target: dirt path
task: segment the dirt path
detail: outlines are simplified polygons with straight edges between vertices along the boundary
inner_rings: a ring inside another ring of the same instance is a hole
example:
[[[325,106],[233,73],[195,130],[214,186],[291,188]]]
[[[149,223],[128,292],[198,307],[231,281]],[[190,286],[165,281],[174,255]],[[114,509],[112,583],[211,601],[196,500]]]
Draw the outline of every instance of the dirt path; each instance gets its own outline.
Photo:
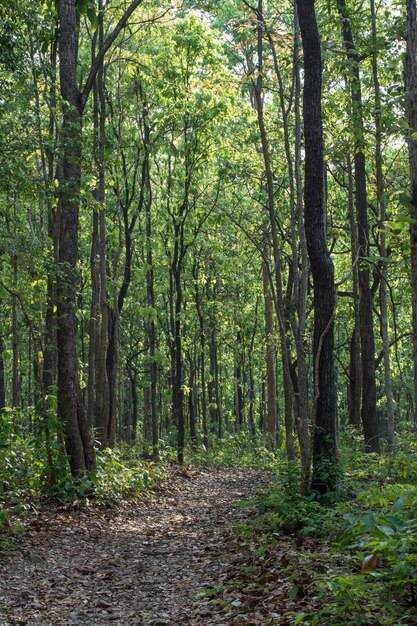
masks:
[[[124,508],[116,512],[55,512],[32,522],[28,533],[19,539],[19,549],[0,556],[0,626],[22,625],[35,626],[105,626],[110,623],[119,626],[171,625],[187,626],[229,623],[219,611],[212,611],[204,600],[195,599],[197,592],[218,585],[224,579],[228,561],[239,558],[231,527],[243,521],[255,512],[250,508],[243,509],[235,505],[240,498],[249,498],[268,480],[260,473],[231,470],[204,469],[192,472],[191,476],[180,476],[152,502]]]

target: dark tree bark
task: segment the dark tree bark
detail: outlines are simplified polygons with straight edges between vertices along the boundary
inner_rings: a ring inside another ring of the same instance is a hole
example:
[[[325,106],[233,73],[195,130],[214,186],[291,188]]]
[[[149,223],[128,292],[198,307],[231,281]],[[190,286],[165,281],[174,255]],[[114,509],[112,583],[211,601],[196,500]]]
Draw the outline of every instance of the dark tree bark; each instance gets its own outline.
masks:
[[[362,387],[361,382],[360,342],[359,329],[355,323],[350,342],[349,380],[348,402],[349,408],[349,423],[355,426],[360,426],[361,391]]]
[[[275,360],[274,330],[273,307],[273,302],[272,295],[270,290],[268,266],[270,261],[270,255],[267,235],[264,235],[264,241],[262,271],[263,281],[264,309],[265,325],[266,347],[265,351],[266,367],[266,430],[268,434],[268,444],[275,450],[277,439],[277,428],[278,424],[277,407],[276,373]]]
[[[411,214],[412,222],[410,228],[411,250],[411,283],[413,291],[412,298],[412,324],[414,379],[414,418],[417,425],[417,134],[417,17],[416,0],[406,0],[406,54],[405,71],[406,105],[407,118],[409,127],[408,148],[410,172]]]
[[[210,376],[208,386],[209,411],[211,428],[215,427],[217,431],[218,436],[222,437],[222,418],[220,406],[219,375],[218,352],[218,347],[216,323],[216,318],[212,309],[210,319],[209,360],[209,372]],[[213,284],[212,291],[210,294],[210,280],[207,284],[207,296],[214,304],[216,301],[216,283]]]
[[[189,425],[190,437],[193,445],[195,445],[197,441],[196,409],[195,396],[195,374],[196,370],[195,365],[195,360],[192,353],[191,348],[188,352],[189,375],[188,382],[188,407]]]
[[[184,460],[185,434],[184,407],[183,374],[182,345],[181,322],[181,315],[183,299],[182,296],[182,254],[178,246],[178,233],[175,239],[174,249],[173,274],[175,289],[174,324],[174,364],[175,368],[174,373],[172,395],[172,404],[173,420],[177,427],[178,431],[177,454],[178,461],[181,465]]]
[[[94,468],[95,458],[91,434],[80,400],[79,374],[78,367],[76,306],[77,278],[79,197],[81,176],[82,130],[82,116],[83,108],[76,75],[78,56],[79,15],[74,0],[60,0],[59,5],[60,30],[59,47],[59,62],[61,95],[63,100],[63,115],[61,135],[62,149],[62,163],[60,168],[58,209],[60,217],[59,242],[59,252],[58,259],[61,269],[58,287],[57,321],[58,371],[58,415],[64,426],[66,450],[70,460],[72,473]]]
[[[337,418],[335,377],[333,349],[334,347],[333,332],[335,309],[335,292],[333,264],[327,246],[325,221],[323,139],[321,100],[322,69],[320,39],[315,12],[314,0],[297,0],[297,4],[304,55],[304,75],[303,108],[305,152],[305,184],[304,188],[305,226],[308,251],[314,286],[314,341],[313,352],[315,393],[313,411],[314,428],[312,489],[321,492],[327,492],[335,488],[336,474],[327,467],[335,463],[337,453],[336,432],[336,422]]]
[[[44,343],[42,377],[43,393],[47,395],[56,394],[57,370],[57,322],[56,318],[57,288],[55,276],[49,271],[47,286],[47,298],[45,318]],[[47,159],[45,175],[49,185],[53,186],[55,178],[55,172],[56,166],[54,144],[57,139],[58,131],[56,127],[56,117],[54,112],[56,108],[57,86],[56,81],[57,63],[58,31],[56,27],[51,52],[51,61],[52,77],[49,94],[50,104],[49,126],[48,131],[49,144],[46,155]],[[47,226],[48,236],[53,246],[53,260],[55,265],[58,261],[58,221],[56,209],[51,197],[47,203]],[[48,403],[45,402],[45,418]]]
[[[254,416],[255,390],[254,363],[254,350],[256,335],[257,335],[258,319],[259,297],[257,297],[256,300],[254,325],[252,330],[250,343],[248,351],[248,356],[247,358],[249,374],[249,385],[248,394],[249,398],[248,419],[248,425],[252,438],[255,438],[256,430]]]
[[[387,435],[389,448],[392,452],[394,447],[395,429],[395,416],[391,370],[389,336],[388,293],[388,251],[386,238],[385,225],[388,216],[385,198],[385,190],[383,168],[383,152],[382,148],[383,136],[383,128],[381,116],[381,92],[378,69],[378,56],[375,0],[371,0],[372,44],[373,48],[372,61],[372,70],[375,100],[374,114],[375,132],[375,157],[376,179],[376,192],[381,228],[379,240],[379,250],[381,258],[380,277],[380,324],[384,358],[384,381],[386,398],[387,418]]]
[[[17,299],[16,295],[12,295],[12,408],[19,408],[20,397],[19,373],[19,347],[18,338],[17,315]],[[13,255],[12,260],[14,292],[16,291],[17,285],[17,278],[18,274],[17,265],[17,259],[16,255]]]
[[[62,100],[61,159],[59,170],[59,187],[58,210],[59,214],[58,259],[60,266],[57,306],[58,389],[58,416],[64,427],[66,448],[73,474],[95,468],[95,458],[91,432],[84,410],[80,391],[77,348],[77,332],[76,309],[78,242],[82,144],[82,119],[84,108],[98,71],[102,64],[105,55],[135,9],[142,0],[134,0],[125,12],[110,35],[106,38],[91,67],[83,91],[79,90],[77,77],[80,18],[75,0],[58,0],[59,30],[59,64],[60,86]]]
[[[234,354],[234,378],[235,384],[234,403],[236,423],[236,430],[238,431],[242,430],[244,423],[244,416],[243,412],[244,408],[243,403],[243,384],[242,361],[242,335],[240,330],[237,330],[235,339]]]
[[[152,440],[153,456],[156,460],[159,455],[159,439],[157,405],[157,385],[158,371],[156,359],[156,343],[157,337],[155,319],[154,273],[152,246],[152,192],[149,161],[150,137],[150,128],[147,120],[148,114],[148,106],[141,91],[141,95],[143,114],[143,145],[145,153],[144,161],[145,161],[144,181],[146,192],[145,206],[146,220],[146,261],[147,265],[146,282],[148,315],[147,326],[147,330],[149,342],[149,362],[148,366],[150,383],[150,405]]]
[[[207,451],[209,444],[208,438],[207,417],[207,402],[206,381],[205,358],[205,331],[204,318],[200,291],[198,281],[198,266],[196,262],[194,262],[192,270],[194,281],[195,302],[199,324],[200,357],[201,389],[201,411],[203,434],[203,442]]]
[[[5,349],[4,339],[2,335],[0,335],[0,412],[6,405],[5,377],[4,357],[4,353]]]
[[[98,241],[99,237],[98,232],[98,212],[94,210],[93,217],[93,224],[90,263],[91,283],[91,297],[90,316],[88,333],[89,337],[88,360],[87,402],[87,418],[90,426],[94,426],[95,418],[96,377],[96,360],[98,340],[98,323],[100,310],[99,307],[99,282],[98,259],[99,250]]]
[[[364,432],[366,450],[380,453],[380,430],[379,419],[376,408],[377,399],[375,371],[375,352],[372,307],[372,296],[370,284],[370,276],[367,260],[369,256],[369,228],[367,208],[365,145],[360,71],[359,66],[359,56],[354,44],[352,31],[345,0],[337,0],[337,5],[342,23],[342,33],[349,67],[352,110],[352,118],[355,150],[354,159],[355,200],[358,236],[359,272],[359,327],[362,363],[362,410],[361,414]]]
[[[358,251],[358,244],[357,227],[355,215],[352,163],[349,155],[347,161],[348,183],[348,201],[350,233],[351,244],[352,278],[352,283],[354,314],[354,327],[352,333],[350,348],[349,377],[349,389],[348,393],[349,413],[349,422],[355,426],[359,426],[361,422],[362,382],[362,363],[360,345],[359,318],[359,286],[358,270],[356,262]]]
[[[104,89],[104,73],[101,65],[98,71],[93,87],[94,95],[95,164],[97,176],[97,184],[93,194],[96,204],[93,220],[93,246],[92,253],[95,257],[92,261],[92,312],[95,317],[95,322],[92,329],[94,333],[90,338],[93,342],[89,364],[93,371],[94,389],[94,412],[96,431],[96,437],[102,450],[108,446],[110,434],[109,430],[110,408],[109,388],[106,363],[108,334],[107,262],[106,244],[105,209],[105,138],[106,108]],[[104,37],[104,31],[102,9],[103,9],[101,0],[98,21],[98,39],[99,49],[103,47]]]

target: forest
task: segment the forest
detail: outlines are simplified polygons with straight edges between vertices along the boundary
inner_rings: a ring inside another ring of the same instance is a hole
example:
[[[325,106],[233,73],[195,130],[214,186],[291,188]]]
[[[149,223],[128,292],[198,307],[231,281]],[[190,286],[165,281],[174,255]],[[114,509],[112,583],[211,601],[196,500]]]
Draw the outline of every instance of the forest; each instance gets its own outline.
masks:
[[[417,617],[417,0],[69,0],[0,0],[0,572],[0,623],[6,625],[185,625],[414,626]]]

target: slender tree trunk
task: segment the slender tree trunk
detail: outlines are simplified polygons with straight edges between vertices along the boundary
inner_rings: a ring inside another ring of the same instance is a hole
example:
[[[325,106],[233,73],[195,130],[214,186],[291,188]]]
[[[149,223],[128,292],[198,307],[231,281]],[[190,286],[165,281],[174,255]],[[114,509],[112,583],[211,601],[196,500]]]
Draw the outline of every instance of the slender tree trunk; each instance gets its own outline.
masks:
[[[414,418],[417,425],[417,17],[416,0],[406,0],[406,51],[405,74],[406,100],[406,111],[409,128],[408,143],[409,164],[410,168],[411,214],[412,222],[410,226],[411,252],[411,285],[413,290],[412,299],[412,325],[414,380]]]
[[[375,364],[375,352],[372,307],[372,295],[370,285],[370,274],[367,262],[369,255],[369,228],[367,210],[366,170],[365,155],[365,143],[360,73],[359,68],[359,56],[355,48],[348,12],[345,0],[337,0],[337,5],[342,24],[342,34],[350,70],[350,81],[352,109],[352,119],[355,149],[354,159],[355,173],[355,199],[358,230],[358,248],[360,260],[359,267],[359,329],[361,342],[362,368],[362,420],[364,431],[366,450],[380,453],[380,428],[376,405],[377,398],[376,389]]]
[[[183,371],[182,348],[181,323],[181,314],[183,301],[182,296],[181,274],[180,267],[177,266],[173,272],[175,291],[175,308],[174,312],[175,316],[174,327],[175,331],[174,338],[175,362],[175,378],[172,392],[173,410],[173,422],[177,425],[178,433],[178,444],[177,455],[178,461],[181,465],[184,460],[185,434],[185,429],[183,393]]]
[[[56,318],[57,296],[57,287],[55,278],[50,271],[48,274],[44,336],[44,345],[42,377],[43,393],[47,395],[56,395],[57,369],[57,322]],[[56,110],[56,88],[57,50],[58,38],[56,29],[51,51],[51,59],[52,77],[50,89],[50,111],[48,132],[49,146],[47,150],[47,170],[46,174],[49,185],[53,186],[55,177],[55,151],[53,147],[57,137],[55,110]],[[58,261],[58,240],[59,228],[57,213],[52,201],[48,199],[47,208],[47,222],[48,236],[53,246],[53,260],[56,265]],[[45,402],[44,412],[46,417],[47,402]]]
[[[108,348],[108,327],[107,263],[105,212],[105,135],[106,111],[104,77],[103,67],[100,67],[94,85],[94,108],[97,185],[94,191],[94,197],[97,204],[96,209],[98,214],[97,235],[97,247],[98,261],[95,268],[97,272],[97,293],[93,295],[98,299],[98,316],[95,357],[95,401],[94,408],[96,431],[96,436],[102,449],[114,444],[114,426],[110,420],[110,411],[109,384],[106,364]],[[102,48],[104,39],[103,14],[103,5],[101,0],[99,1],[98,34],[99,48]]]
[[[258,0],[257,18],[258,22],[257,31],[257,50],[258,58],[257,79],[255,87],[255,96],[256,108],[266,179],[267,207],[271,230],[274,267],[275,289],[275,297],[274,302],[279,324],[283,371],[285,415],[286,445],[288,459],[291,460],[295,457],[293,445],[293,433],[292,417],[295,401],[290,372],[290,363],[286,332],[287,332],[283,303],[282,273],[277,224],[275,210],[273,175],[270,158],[270,153],[264,119],[263,92],[263,39],[262,35],[263,27],[263,7],[262,0]]]
[[[306,319],[306,306],[308,279],[308,256],[304,229],[301,172],[301,135],[300,96],[301,92],[299,58],[300,39],[297,12],[295,8],[294,15],[294,59],[293,68],[295,92],[294,97],[295,129],[295,156],[294,160],[291,151],[291,141],[285,92],[276,52],[275,45],[265,21],[263,23],[272,50],[275,73],[278,80],[280,104],[284,137],[284,143],[289,182],[291,249],[292,254],[286,300],[285,313],[285,326],[292,329],[297,356],[296,367],[292,368],[288,358],[293,389],[297,389],[294,400],[292,404],[295,409],[296,424],[300,447],[302,463],[306,484],[309,480],[311,450],[309,427],[309,407],[308,372],[305,353],[304,338]],[[297,244],[297,231],[299,236],[299,252]],[[290,388],[287,397],[292,398]],[[298,270],[301,263],[301,271]]]
[[[359,318],[359,283],[357,263],[358,245],[357,227],[355,217],[353,181],[353,175],[350,157],[349,156],[347,161],[348,179],[348,196],[349,218],[351,244],[352,278],[353,299],[354,311],[354,326],[351,339],[350,346],[349,381],[349,422],[353,425],[359,426],[361,422],[362,382],[362,363],[360,345]]]
[[[265,355],[266,361],[267,386],[266,399],[267,402],[266,429],[268,435],[268,442],[272,449],[275,449],[277,438],[277,427],[278,423],[277,408],[277,398],[276,379],[275,356],[274,328],[273,309],[273,302],[270,289],[268,265],[270,260],[269,245],[267,235],[264,235],[264,241],[262,270],[263,282],[264,306],[266,345]]]
[[[209,349],[210,365],[210,381],[208,385],[208,389],[211,425],[216,427],[217,432],[220,438],[222,435],[222,425],[220,409],[219,394],[219,383],[218,360],[218,352],[215,322],[214,320],[210,321],[212,325],[211,329]]]
[[[107,430],[107,445],[112,448],[115,442],[118,406],[117,391],[117,378],[118,356],[119,334],[119,309],[117,303],[108,308],[108,335],[107,346],[106,365],[109,395],[109,414]]]
[[[4,356],[5,346],[4,339],[3,335],[0,335],[0,413],[6,405],[5,375]]]
[[[188,385],[189,389],[188,394],[188,407],[189,419],[190,437],[194,446],[197,440],[196,419],[195,392],[195,363],[192,355],[190,350],[189,357],[189,372]]]
[[[17,316],[17,299],[14,294],[12,297],[12,408],[19,408],[19,348],[18,339]],[[17,279],[18,275],[17,264],[17,258],[14,254],[12,260],[14,293],[17,291]]]
[[[294,329],[297,359],[299,398],[299,417],[298,434],[301,448],[306,485],[310,479],[311,455],[311,441],[309,411],[309,378],[306,358],[305,339],[305,330],[307,318],[307,302],[309,267],[308,253],[304,221],[304,206],[302,192],[301,161],[301,112],[300,108],[301,90],[300,67],[299,58],[301,45],[297,9],[295,5],[294,25],[295,29],[294,52],[294,66],[295,88],[294,100],[295,116],[295,160],[294,164],[295,186],[295,214],[293,219],[297,221],[300,251],[301,271],[297,283],[296,301],[298,316],[298,322]],[[295,267],[293,271],[297,272],[299,268]]]
[[[157,384],[158,372],[156,358],[156,335],[155,312],[154,279],[154,273],[152,247],[152,191],[150,175],[149,158],[150,130],[147,120],[148,112],[147,102],[143,101],[143,113],[144,135],[143,143],[145,152],[145,160],[144,181],[146,189],[145,209],[146,215],[146,255],[147,269],[146,278],[147,298],[148,316],[147,329],[149,341],[149,363],[150,385],[150,402],[153,456],[156,460],[159,455],[159,439],[157,405]]]
[[[143,434],[145,442],[145,455],[149,458],[149,447],[148,442],[150,442],[152,434],[151,427],[150,395],[150,390],[147,385],[143,390]]]
[[[137,376],[136,372],[133,372],[130,377],[132,404],[131,436],[130,434],[131,443],[135,443],[137,435],[138,415],[138,405],[137,382]]]
[[[349,376],[349,393],[348,397],[349,407],[349,423],[355,426],[359,426],[361,422],[360,418],[361,400],[362,393],[361,392],[361,376],[360,341],[359,328],[355,323],[350,342],[350,353]]]
[[[243,408],[243,383],[241,359],[242,341],[241,331],[237,330],[235,338],[234,353],[234,378],[235,384],[234,401],[236,424],[236,430],[241,431],[244,423]],[[237,323],[235,319],[235,326]]]
[[[196,263],[194,263],[192,268],[195,288],[195,302],[199,323],[200,358],[199,359],[200,364],[201,386],[201,412],[203,435],[203,443],[207,451],[209,444],[208,438],[207,415],[207,400],[206,381],[205,358],[205,336],[204,319],[201,302],[201,296],[198,284],[198,268]]]
[[[297,4],[304,54],[304,80],[303,105],[305,156],[305,179],[304,196],[306,237],[314,288],[314,341],[313,352],[315,392],[313,411],[314,432],[313,437],[313,465],[312,488],[322,493],[333,489],[336,481],[335,471],[329,471],[329,464],[334,464],[337,452],[336,433],[336,424],[337,420],[335,375],[333,349],[333,333],[335,309],[335,292],[333,264],[327,246],[325,222],[323,139],[321,100],[322,68],[320,39],[315,12],[314,0],[297,0]]]
[[[202,418],[203,438],[203,443],[207,451],[208,450],[209,444],[208,434],[207,415],[207,393],[206,386],[205,363],[205,339],[204,334],[200,336],[200,348],[201,352],[200,359],[201,385],[201,414]]]
[[[376,183],[377,201],[379,209],[381,227],[380,236],[381,275],[380,290],[380,318],[383,347],[384,374],[385,392],[387,403],[388,439],[389,448],[392,452],[394,446],[395,420],[390,355],[388,304],[388,254],[386,240],[385,224],[387,220],[387,209],[384,197],[384,187],[382,143],[381,104],[380,86],[379,82],[375,0],[371,0],[372,40],[373,49],[372,62],[372,69],[375,98],[374,120],[375,124],[375,149]]]
[[[93,224],[90,263],[91,283],[91,298],[89,328],[88,331],[89,337],[88,360],[87,402],[87,418],[91,427],[95,422],[95,408],[96,386],[96,365],[98,337],[98,327],[100,311],[99,304],[99,281],[98,258],[99,251],[98,240],[99,236],[98,227],[98,212],[94,209],[93,216]]]
[[[259,407],[259,428],[263,433],[265,430],[265,383],[266,382],[262,381],[261,388],[261,393]]]

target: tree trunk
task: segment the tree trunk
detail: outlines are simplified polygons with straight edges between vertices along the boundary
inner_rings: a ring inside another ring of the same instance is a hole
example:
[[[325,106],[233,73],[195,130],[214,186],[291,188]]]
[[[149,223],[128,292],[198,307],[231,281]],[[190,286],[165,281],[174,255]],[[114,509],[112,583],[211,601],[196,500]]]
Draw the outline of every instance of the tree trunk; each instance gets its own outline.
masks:
[[[210,367],[210,380],[208,385],[209,405],[211,426],[215,426],[219,437],[222,437],[222,426],[219,399],[219,386],[218,363],[218,352],[216,334],[215,322],[213,318],[211,321],[212,326],[211,328],[209,349]]]
[[[4,356],[5,347],[3,335],[0,335],[0,413],[6,405],[5,377]]]
[[[201,411],[203,435],[203,443],[207,451],[209,444],[208,438],[207,415],[207,400],[206,383],[205,360],[205,338],[204,317],[201,302],[201,296],[198,284],[198,268],[196,263],[194,262],[192,270],[194,280],[195,296],[195,302],[199,323],[200,356],[199,360],[200,364],[201,382]]]
[[[376,405],[377,400],[375,370],[375,354],[372,307],[372,295],[370,285],[370,276],[367,260],[369,256],[369,228],[367,210],[366,170],[365,155],[365,144],[360,74],[359,67],[359,56],[355,48],[345,0],[337,0],[337,5],[342,23],[342,34],[350,70],[350,81],[352,109],[352,120],[355,150],[354,158],[355,174],[355,198],[358,233],[359,273],[359,328],[361,344],[362,366],[362,420],[364,431],[366,451],[380,453],[380,428]]]
[[[106,364],[108,345],[108,307],[107,284],[107,262],[106,239],[105,210],[105,128],[106,121],[104,74],[102,66],[100,67],[94,85],[94,115],[95,137],[95,154],[97,178],[97,185],[94,191],[94,197],[97,204],[95,208],[98,214],[97,235],[97,249],[98,261],[95,268],[97,272],[96,289],[97,306],[99,315],[97,316],[95,362],[95,401],[94,408],[96,431],[96,437],[102,450],[114,443],[113,425],[110,420],[110,411],[109,384]],[[103,46],[104,37],[103,16],[102,11],[103,7],[102,0],[100,0],[98,32],[99,49]]]
[[[348,196],[349,218],[351,246],[351,260],[353,269],[352,276],[353,303],[354,309],[354,326],[351,339],[350,348],[349,379],[349,422],[354,425],[359,426],[361,422],[362,384],[362,363],[360,345],[359,318],[359,283],[357,263],[358,245],[357,227],[355,217],[353,181],[353,175],[350,157],[348,156],[347,162],[348,178]]]
[[[98,221],[98,212],[94,209],[93,216],[93,224],[90,263],[91,283],[91,298],[89,328],[88,331],[89,337],[88,360],[87,402],[87,418],[91,427],[95,422],[95,408],[96,386],[96,367],[98,336],[98,327],[100,310],[99,305],[99,276],[98,259],[99,249],[98,242],[99,236]]]
[[[412,220],[410,227],[411,251],[411,285],[413,290],[412,299],[412,325],[414,380],[414,418],[417,425],[417,19],[416,0],[406,0],[406,51],[405,74],[406,100],[406,111],[409,128],[408,141],[408,148],[410,172],[411,212],[410,216]]]
[[[236,430],[241,431],[244,423],[243,408],[243,383],[241,359],[242,359],[241,350],[242,339],[240,330],[237,330],[235,339],[234,352],[234,379],[235,383],[234,402],[236,425]]]
[[[270,288],[268,266],[270,257],[268,239],[265,234],[264,241],[262,271],[263,283],[264,305],[266,348],[265,352],[267,389],[266,394],[266,431],[268,434],[268,443],[274,450],[277,442],[277,425],[278,420],[277,411],[277,398],[276,379],[275,356],[274,328],[273,309],[273,302]]]
[[[137,376],[136,372],[133,372],[130,377],[131,390],[132,406],[131,432],[130,436],[130,440],[133,445],[136,440],[137,436],[138,414],[138,406],[137,383]]]
[[[60,218],[58,259],[61,269],[58,281],[57,328],[58,368],[58,416],[65,429],[65,443],[73,474],[95,468],[95,455],[87,420],[82,410],[78,367],[76,306],[78,243],[79,198],[81,177],[82,131],[82,112],[81,95],[78,89],[76,75],[78,51],[79,16],[74,2],[70,0],[60,0],[58,5],[60,22],[59,56],[60,84],[63,103],[63,114],[61,134],[62,156],[62,165],[60,169],[58,210]]]
[[[388,256],[385,227],[387,219],[387,209],[384,197],[384,186],[382,144],[381,103],[380,87],[378,69],[377,37],[376,24],[375,0],[371,0],[372,42],[373,47],[372,66],[375,100],[374,116],[375,130],[375,149],[376,183],[377,200],[380,217],[380,242],[379,246],[381,259],[380,278],[380,313],[381,333],[383,345],[383,352],[385,393],[387,402],[388,442],[389,449],[392,451],[394,447],[395,421],[390,356],[388,307]]]
[[[146,258],[147,266],[146,279],[147,301],[148,313],[147,330],[149,341],[149,362],[148,366],[150,382],[150,404],[153,456],[156,460],[159,455],[159,439],[157,405],[157,385],[158,371],[156,359],[156,335],[155,312],[154,279],[154,273],[152,247],[152,192],[149,161],[150,129],[147,121],[148,111],[147,103],[144,101],[142,93],[143,122],[144,126],[143,144],[145,152],[144,185],[146,189],[146,198],[144,202],[146,215]]]
[[[20,395],[19,390],[19,349],[18,338],[17,315],[17,299],[16,295],[12,295],[12,407],[18,410],[20,401],[19,399]],[[17,278],[18,274],[17,265],[17,259],[16,255],[13,255],[12,260],[14,294],[17,290]]]
[[[287,456],[290,461],[294,458],[292,416],[295,405],[295,399],[291,381],[289,352],[286,333],[287,328],[283,304],[283,294],[282,279],[281,256],[278,238],[278,233],[275,209],[273,177],[270,158],[270,153],[264,118],[263,95],[263,40],[262,33],[264,20],[263,15],[263,5],[262,0],[258,0],[257,18],[258,22],[257,31],[257,49],[258,59],[257,78],[255,88],[255,95],[256,109],[266,178],[267,208],[271,230],[273,258],[274,263],[275,295],[274,302],[279,324],[283,374],[285,413],[285,423]]]
[[[197,441],[196,418],[195,393],[195,363],[190,349],[189,354],[189,374],[188,385],[189,389],[188,394],[188,405],[189,419],[190,437],[193,445],[195,445]]]
[[[181,318],[182,302],[182,296],[181,273],[178,266],[173,270],[173,274],[175,289],[174,330],[174,340],[175,366],[174,383],[172,391],[173,420],[177,427],[178,431],[178,435],[177,458],[179,463],[182,464],[184,460],[185,432],[183,393],[183,376],[182,372],[183,368],[182,353]]]
[[[333,333],[335,309],[335,292],[333,264],[327,246],[325,222],[323,140],[321,101],[322,69],[320,39],[315,13],[314,0],[297,0],[297,4],[304,54],[304,77],[303,108],[305,151],[305,185],[304,190],[305,226],[307,245],[314,286],[314,339],[313,354],[315,391],[313,410],[313,464],[312,489],[321,492],[328,492],[334,488],[336,480],[336,472],[329,469],[329,465],[334,465],[337,453],[336,432],[337,411],[333,347]]]

